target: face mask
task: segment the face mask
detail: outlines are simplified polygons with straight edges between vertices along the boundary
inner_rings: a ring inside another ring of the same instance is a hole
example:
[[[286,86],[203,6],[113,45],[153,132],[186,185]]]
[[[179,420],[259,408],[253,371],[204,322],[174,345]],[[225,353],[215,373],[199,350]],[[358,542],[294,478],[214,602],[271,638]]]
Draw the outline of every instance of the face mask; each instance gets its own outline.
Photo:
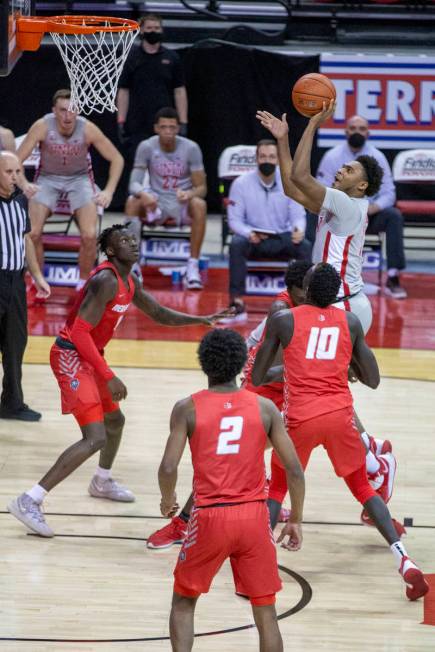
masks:
[[[162,32],[150,31],[152,32],[145,32],[140,34],[140,36],[141,40],[145,40],[148,43],[152,45],[156,44],[162,41],[163,40],[163,36]]]
[[[272,175],[275,172],[276,166],[275,164],[268,162],[262,162],[264,163],[260,163],[258,167],[260,171],[263,175],[267,177]]]
[[[357,149],[361,149],[364,145],[366,141],[366,138],[361,133],[355,132],[348,137],[348,143],[351,148]]]

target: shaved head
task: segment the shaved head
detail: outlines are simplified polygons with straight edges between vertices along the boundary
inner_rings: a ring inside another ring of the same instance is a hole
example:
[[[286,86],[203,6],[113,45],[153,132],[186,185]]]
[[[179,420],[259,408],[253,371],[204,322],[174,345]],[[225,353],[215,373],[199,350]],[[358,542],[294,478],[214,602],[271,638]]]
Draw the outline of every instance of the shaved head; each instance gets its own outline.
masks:
[[[347,128],[352,127],[360,126],[365,128],[368,129],[369,125],[367,120],[364,118],[358,115],[353,115],[355,116],[350,117],[347,122],[346,124]]]
[[[1,150],[3,151],[0,151],[0,163],[3,167],[11,163],[20,165],[19,159],[18,159],[17,155],[13,152],[5,150]]]
[[[6,150],[0,151],[0,196],[7,198],[11,196],[15,189],[19,175],[21,171],[21,164],[15,153]]]

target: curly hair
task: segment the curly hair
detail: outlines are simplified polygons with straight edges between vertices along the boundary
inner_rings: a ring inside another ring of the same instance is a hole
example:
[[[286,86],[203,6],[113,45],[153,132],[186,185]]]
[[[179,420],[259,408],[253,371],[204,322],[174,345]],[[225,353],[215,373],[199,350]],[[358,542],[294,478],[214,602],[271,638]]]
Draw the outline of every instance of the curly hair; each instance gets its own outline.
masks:
[[[307,290],[307,298],[316,306],[323,308],[333,303],[337,296],[341,284],[341,280],[340,276],[334,267],[327,263],[319,263],[315,267],[311,276]]]
[[[247,359],[247,349],[245,341],[241,335],[235,331],[230,329],[214,329],[205,335],[201,341],[198,350],[198,358],[203,372],[217,384],[222,384],[230,381],[236,377],[242,369]]]
[[[285,284],[289,292],[290,292],[293,287],[298,287],[296,288],[302,289],[303,285],[303,281],[305,276],[308,271],[312,266],[312,262],[294,260],[289,263],[287,270],[285,274]]]
[[[360,163],[364,169],[368,185],[365,194],[370,197],[377,194],[380,189],[384,173],[382,168],[374,157],[367,155],[361,155],[355,160]]]
[[[127,230],[127,225],[116,224],[103,230],[100,235],[98,239],[98,244],[101,252],[107,255],[107,247],[110,246],[111,237],[113,233],[123,230]]]

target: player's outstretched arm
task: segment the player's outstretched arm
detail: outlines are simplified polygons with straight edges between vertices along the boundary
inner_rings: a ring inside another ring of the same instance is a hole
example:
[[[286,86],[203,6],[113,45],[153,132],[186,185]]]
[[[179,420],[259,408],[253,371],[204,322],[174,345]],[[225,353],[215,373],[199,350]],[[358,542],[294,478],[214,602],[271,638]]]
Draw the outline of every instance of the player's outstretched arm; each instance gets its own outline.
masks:
[[[378,387],[380,380],[379,368],[374,354],[365,341],[363,330],[358,317],[351,313],[346,313],[349,329],[353,343],[353,351],[351,365],[353,372],[362,383],[374,389]]]
[[[170,434],[167,441],[163,457],[158,472],[158,478],[161,495],[161,499],[160,508],[162,515],[169,518],[175,515],[179,508],[177,502],[175,490],[177,479],[177,471],[190,431],[190,421],[192,420],[194,412],[194,405],[191,396],[176,403],[172,411],[170,419]]]
[[[278,312],[268,317],[265,328],[265,337],[256,355],[251,377],[254,385],[258,386],[264,383],[269,369],[274,363],[276,354],[281,344],[284,349],[290,341],[293,333],[293,317],[290,310],[286,309]]]
[[[47,125],[44,119],[42,118],[34,123],[30,128],[24,139],[17,150],[17,155],[21,163],[22,163],[29,157],[33,150],[40,142],[44,140],[47,133]]]
[[[133,303],[145,314],[158,323],[169,326],[197,325],[199,324],[211,326],[216,322],[223,317],[231,315],[232,311],[228,310],[224,310],[218,313],[204,316],[199,316],[191,315],[173,310],[165,307],[158,303],[151,294],[144,290],[136,276],[132,274],[135,281],[135,293],[133,299]]]
[[[293,162],[289,145],[288,133],[289,131],[286,114],[283,114],[281,120],[268,112],[259,110],[256,114],[256,118],[259,120],[263,127],[267,129],[277,141],[277,145],[281,180],[285,194],[292,199],[305,206],[305,202],[309,199],[296,186],[291,179]]]
[[[303,205],[309,210],[315,213],[319,213],[325,197],[326,187],[312,176],[310,167],[312,146],[315,133],[321,123],[327,120],[333,113],[335,109],[335,104],[332,100],[328,107],[324,102],[324,110],[311,118],[306,128],[298,145],[294,158],[291,176],[291,180],[308,199],[308,203]]]
[[[120,153],[111,142],[96,125],[91,122],[87,121],[85,131],[86,140],[88,144],[94,146],[103,158],[109,162],[109,169],[107,182],[105,187],[101,192],[97,193],[96,202],[104,208],[109,206],[118,183],[121,176],[124,165],[124,159]]]
[[[303,515],[303,509],[305,493],[305,484],[304,473],[293,444],[287,433],[280,413],[274,404],[266,399],[262,399],[262,409],[268,412],[270,419],[270,426],[268,435],[274,449],[284,465],[291,502],[291,515],[289,521],[283,529],[277,541],[282,543],[282,547],[292,551],[299,550],[302,544],[302,531],[301,526]]]

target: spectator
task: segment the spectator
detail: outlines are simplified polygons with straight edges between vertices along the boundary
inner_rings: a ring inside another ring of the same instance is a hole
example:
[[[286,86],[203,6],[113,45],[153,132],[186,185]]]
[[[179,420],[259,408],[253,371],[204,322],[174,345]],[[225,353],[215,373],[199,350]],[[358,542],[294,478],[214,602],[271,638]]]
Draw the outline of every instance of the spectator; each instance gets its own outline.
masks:
[[[140,243],[142,219],[146,224],[172,226],[191,225],[190,248],[190,257],[188,261],[185,281],[187,289],[201,290],[203,286],[199,272],[199,262],[200,252],[205,232],[207,207],[204,199],[207,192],[206,179],[201,150],[195,142],[179,135],[179,122],[176,110],[171,107],[162,108],[156,115],[154,129],[157,135],[141,142],[137,150],[130,180],[129,190],[131,194],[126,203],[126,213]],[[149,172],[149,184],[144,188],[144,175]]]
[[[6,150],[11,152],[15,152],[16,148],[15,143],[15,138],[13,133],[10,129],[0,126],[0,151]]]
[[[140,21],[140,46],[133,48],[128,57],[120,78],[116,103],[118,111],[118,130],[121,142],[128,138],[133,156],[139,142],[154,135],[154,117],[158,110],[164,107],[175,106],[180,119],[180,134],[187,136],[187,97],[181,60],[176,52],[161,45],[163,38],[162,18],[155,14],[146,14]]]
[[[3,388],[0,404],[0,418],[27,421],[39,421],[41,414],[29,408],[24,402],[21,382],[22,376],[22,362],[27,340],[27,314],[25,284],[23,274],[25,260],[39,292],[46,297],[50,295],[50,288],[44,279],[37,261],[33,243],[29,235],[30,223],[23,195],[16,192],[16,186],[21,170],[20,162],[14,153],[3,150],[0,154],[0,231],[3,235],[0,239],[0,347],[2,355],[3,375]]]
[[[311,245],[305,238],[306,221],[304,208],[284,194],[279,173],[276,168],[278,161],[276,141],[265,139],[257,142],[257,170],[249,172],[235,179],[230,189],[228,213],[229,226],[234,234],[230,246],[230,261],[229,265],[230,283],[229,290],[231,307],[235,308],[235,316],[227,320],[244,321],[247,317],[243,299],[247,269],[246,263],[249,258],[259,259],[263,258],[274,259],[278,258],[310,260],[311,254]]]
[[[388,276],[384,292],[393,298],[400,299],[406,298],[407,294],[405,290],[401,285],[399,274],[406,266],[403,242],[403,217],[399,210],[395,208],[396,195],[391,170],[385,155],[375,147],[367,143],[369,132],[367,120],[359,116],[355,115],[348,120],[346,128],[346,142],[336,146],[325,153],[318,167],[317,178],[327,186],[331,186],[334,180],[335,175],[342,165],[362,155],[371,155],[378,161],[384,172],[382,184],[379,193],[369,199],[367,234],[386,233],[387,262]]]
[[[37,192],[30,199],[29,207],[32,229],[31,234],[38,258],[39,266],[43,266],[44,253],[42,239],[42,233],[45,222],[55,209],[60,195],[67,192],[71,210],[76,217],[81,237],[79,257],[80,280],[77,286],[78,290],[83,286],[95,262],[96,256],[97,207],[108,208],[123,168],[123,158],[110,141],[94,123],[69,110],[71,92],[67,89],[61,89],[54,94],[52,112],[39,119],[33,124],[18,150],[17,155],[22,163],[26,160],[34,148],[39,144],[41,155],[40,165],[37,180]],[[110,164],[106,186],[101,192],[95,185],[91,168],[89,150],[92,145]],[[27,188],[23,186],[23,191],[27,194]]]

